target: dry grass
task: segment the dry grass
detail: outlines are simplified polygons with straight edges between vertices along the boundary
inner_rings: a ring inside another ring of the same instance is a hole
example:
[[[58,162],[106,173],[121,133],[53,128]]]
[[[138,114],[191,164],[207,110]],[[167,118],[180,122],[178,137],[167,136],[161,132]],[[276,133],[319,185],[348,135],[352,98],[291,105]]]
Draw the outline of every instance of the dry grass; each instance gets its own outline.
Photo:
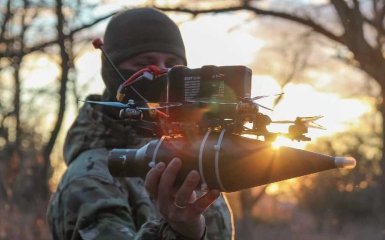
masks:
[[[48,230],[45,218],[45,207],[33,205],[31,205],[29,209],[22,211],[16,208],[5,204],[1,204],[0,209],[0,240],[33,240],[37,239],[42,240],[47,240],[51,239]]]
[[[241,240],[250,240],[254,239],[263,240],[359,240],[363,239],[368,240],[385,240],[385,223],[379,220],[374,218],[363,220],[350,220],[345,222],[341,222],[334,219],[318,219],[307,213],[296,210],[290,214],[286,214],[284,218],[272,218],[270,214],[267,219],[261,216],[252,223],[253,228],[252,233],[243,233],[238,231],[236,234],[236,239]],[[45,206],[30,206],[30,209],[24,211],[2,204],[0,207],[0,240],[51,240],[45,219]]]
[[[237,238],[240,239],[244,239],[285,240],[363,240],[361,239],[370,240],[385,240],[385,234],[384,225],[379,224],[374,222],[368,223],[351,222],[341,227],[340,231],[328,230],[320,230],[312,229],[314,230],[304,229],[298,230],[290,224],[286,225],[272,225],[263,225],[265,224],[256,225],[255,232],[252,238]]]
[[[240,232],[236,232],[236,239],[243,240],[261,239],[264,240],[363,240],[385,240],[385,222],[376,218],[354,220],[353,219],[342,222],[335,219],[318,219],[306,213],[297,210],[291,217],[291,218],[284,221],[278,220],[275,222],[270,219],[269,222],[258,220],[253,224],[253,232],[250,234]]]

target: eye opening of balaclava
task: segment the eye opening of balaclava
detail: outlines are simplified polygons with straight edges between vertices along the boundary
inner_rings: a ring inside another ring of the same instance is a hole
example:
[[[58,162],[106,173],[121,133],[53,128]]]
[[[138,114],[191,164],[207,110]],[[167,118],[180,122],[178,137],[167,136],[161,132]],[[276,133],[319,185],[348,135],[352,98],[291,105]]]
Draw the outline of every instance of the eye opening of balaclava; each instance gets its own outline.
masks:
[[[121,62],[144,52],[161,52],[174,54],[182,59],[187,66],[184,44],[178,26],[165,14],[153,8],[137,8],[124,11],[112,17],[107,26],[104,37],[104,49],[116,66]],[[106,90],[103,97],[106,101],[116,101],[116,92],[122,81],[118,74],[114,70],[104,57],[102,57],[102,69],[101,71],[103,80],[106,86]],[[120,70],[126,79],[134,72]]]

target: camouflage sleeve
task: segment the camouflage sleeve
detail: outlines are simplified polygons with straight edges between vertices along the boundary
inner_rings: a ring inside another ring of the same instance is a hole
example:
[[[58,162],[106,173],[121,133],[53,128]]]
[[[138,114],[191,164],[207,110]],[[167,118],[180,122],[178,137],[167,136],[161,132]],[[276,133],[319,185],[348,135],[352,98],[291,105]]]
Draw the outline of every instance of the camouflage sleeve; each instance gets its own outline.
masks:
[[[234,240],[234,229],[232,215],[231,211],[228,204],[225,196],[221,194],[221,197],[216,200],[204,214],[206,222],[206,228],[202,240]],[[151,221],[145,223],[140,230],[137,239],[157,239],[188,240],[190,239],[178,234],[172,229],[166,221],[162,220],[157,220]]]
[[[146,222],[137,230],[132,210],[119,191],[116,191],[116,187],[94,179],[80,179],[73,182],[73,186],[62,193],[62,200],[66,203],[64,215],[71,219],[71,215],[77,215],[77,219],[76,223],[70,222],[63,222],[68,232],[66,236],[72,236],[64,239],[73,239],[73,236],[79,235],[80,239],[118,239],[143,239],[150,240],[154,239],[175,240],[190,239],[178,234],[172,229],[167,222],[161,219],[151,219]],[[232,239],[231,219],[224,201],[220,197],[205,213],[207,227],[204,239],[211,240],[219,240]]]
[[[110,177],[104,160],[99,157],[105,155],[104,150],[94,150],[85,153],[76,161],[71,164],[63,178],[57,192],[52,199],[48,211],[48,217],[54,237],[54,239],[144,239],[148,240],[157,239],[171,240],[178,239],[189,239],[180,235],[169,227],[168,223],[158,217],[155,212],[155,208],[145,191],[142,180],[128,178],[124,180]],[[205,239],[215,240],[232,239],[231,214],[222,196],[204,213],[207,223]]]
[[[79,239],[134,239],[136,232],[131,210],[126,199],[126,194],[115,186],[97,179],[91,178],[81,178],[71,183],[61,194],[61,198],[63,215],[63,230],[67,232],[65,239]]]
[[[132,239],[144,239],[148,240],[157,239],[171,240],[172,239],[184,239],[171,229],[166,222],[158,219],[155,213],[153,204],[146,193],[142,182],[137,179],[121,179],[113,178],[108,174],[105,162],[98,157],[104,155],[103,150],[98,151],[94,150],[79,156],[82,158],[72,163],[63,177],[60,185],[56,193],[51,200],[48,211],[48,218],[51,230],[55,239]]]
[[[121,200],[121,196],[115,195],[113,187],[96,180],[88,179],[80,179],[73,183],[73,188],[68,189],[68,193],[62,193],[69,199],[63,199],[67,204],[65,215],[77,214],[77,221],[70,236],[80,235],[75,238],[88,239],[95,239],[99,240],[110,239],[118,240],[123,239],[127,240],[131,239],[140,240],[156,240],[160,239],[167,240],[192,240],[175,232],[164,219],[153,219],[145,222],[137,232],[131,210],[127,203]],[[77,210],[76,207],[81,200],[82,202]]]
[[[157,239],[178,240],[194,240],[192,239],[181,235],[172,229],[166,221],[162,219],[151,221],[145,223],[141,228],[136,239],[138,240]],[[205,231],[201,239],[206,239],[206,235],[207,229],[205,229]]]

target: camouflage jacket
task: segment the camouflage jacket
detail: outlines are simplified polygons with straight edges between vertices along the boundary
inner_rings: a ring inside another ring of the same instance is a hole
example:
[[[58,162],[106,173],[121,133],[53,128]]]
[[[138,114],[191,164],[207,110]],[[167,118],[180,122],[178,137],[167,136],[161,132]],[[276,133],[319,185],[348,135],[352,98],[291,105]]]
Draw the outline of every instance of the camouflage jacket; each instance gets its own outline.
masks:
[[[185,239],[170,228],[167,222],[160,217],[155,208],[144,187],[142,178],[115,178],[110,175],[107,166],[107,156],[110,149],[115,147],[140,148],[152,138],[142,136],[129,125],[119,120],[114,120],[102,113],[102,107],[95,107],[86,103],[81,109],[79,115],[69,131],[66,140],[64,148],[64,157],[68,167],[56,191],[52,197],[48,209],[47,216],[53,238],[62,240],[75,239],[144,239],[148,240],[157,239]],[[222,195],[204,214],[206,221],[206,230],[205,239],[215,240],[233,239],[233,231],[232,216],[225,199]],[[98,96],[91,96],[91,100],[99,100]]]

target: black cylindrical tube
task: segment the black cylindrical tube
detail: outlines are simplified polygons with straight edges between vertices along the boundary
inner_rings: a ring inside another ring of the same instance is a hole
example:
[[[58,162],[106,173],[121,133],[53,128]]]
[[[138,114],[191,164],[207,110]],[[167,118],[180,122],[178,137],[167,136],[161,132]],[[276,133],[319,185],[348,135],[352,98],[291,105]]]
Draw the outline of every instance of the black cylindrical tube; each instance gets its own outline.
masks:
[[[154,140],[139,149],[115,149],[111,151],[108,162],[109,170],[113,176],[126,177],[144,177],[151,167],[161,160],[167,164],[174,157],[180,157],[183,163],[177,180],[179,184],[189,172],[194,169],[200,173],[202,186],[212,189],[218,189],[225,192],[231,192],[305,175],[339,167],[356,165],[354,159],[337,158],[330,156],[288,147],[282,147],[274,150],[269,143],[227,133],[208,132],[198,140],[192,141],[184,137],[164,137],[159,140]]]

